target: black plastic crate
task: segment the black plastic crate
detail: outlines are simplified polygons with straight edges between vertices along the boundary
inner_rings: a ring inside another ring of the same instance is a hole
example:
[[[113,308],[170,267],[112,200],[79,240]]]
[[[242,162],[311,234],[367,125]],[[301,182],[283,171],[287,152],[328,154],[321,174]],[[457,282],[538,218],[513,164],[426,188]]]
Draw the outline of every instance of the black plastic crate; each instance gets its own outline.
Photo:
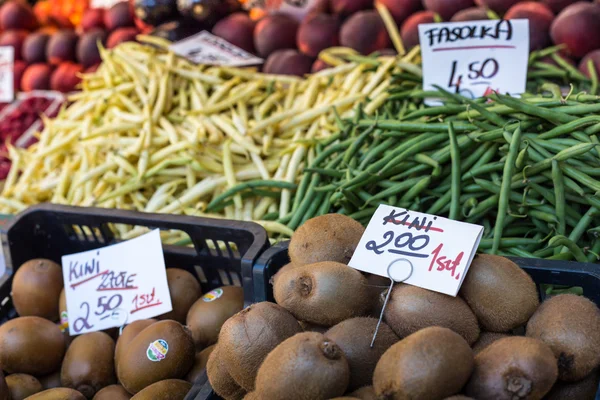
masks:
[[[592,300],[600,307],[600,265],[591,263],[584,263],[513,257],[508,257],[529,274],[538,286],[538,290],[542,302],[546,296],[541,285],[560,285],[581,287],[585,296]],[[268,301],[274,302],[272,287],[270,283],[271,277],[283,266],[289,262],[288,249],[289,241],[285,241],[276,244],[265,251],[258,259],[253,268],[255,302]],[[197,383],[206,382],[194,400],[222,400],[212,390],[206,376],[197,381]],[[596,396],[596,400],[600,400],[600,389]]]
[[[252,303],[254,298],[253,289],[252,268],[258,257],[269,245],[266,230],[256,223],[175,215],[153,214],[111,209],[87,208],[42,204],[31,208],[14,217],[8,226],[2,230],[2,241],[7,270],[0,280],[0,323],[17,316],[10,297],[13,274],[20,265],[33,258],[48,258],[60,264],[62,255],[90,250],[119,242],[110,224],[122,224],[147,227],[153,229],[184,231],[188,235],[194,247],[163,245],[166,266],[184,269],[193,274],[200,282],[203,294],[218,286],[229,285],[243,286],[246,305]],[[202,380],[192,388],[186,399],[194,399],[202,386]]]

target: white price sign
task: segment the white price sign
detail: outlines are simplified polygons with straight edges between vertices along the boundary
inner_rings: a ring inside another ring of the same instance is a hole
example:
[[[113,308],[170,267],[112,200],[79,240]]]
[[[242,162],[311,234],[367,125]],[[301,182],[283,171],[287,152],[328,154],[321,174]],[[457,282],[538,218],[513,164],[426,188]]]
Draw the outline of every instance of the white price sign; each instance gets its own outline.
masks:
[[[14,100],[14,52],[14,48],[11,46],[0,46],[0,102],[6,103]]]
[[[515,95],[525,92],[529,51],[529,20],[494,20],[425,24],[418,25],[423,67],[423,85],[425,90],[435,90],[434,84],[449,91],[472,99],[488,94],[493,91]]]
[[[70,335],[75,335],[117,327],[141,319],[146,319],[169,312],[172,308],[159,230],[155,230],[142,236],[120,243],[94,250],[63,256],[62,265],[68,314],[68,318],[61,317],[61,323],[67,318]]]
[[[195,63],[201,64],[240,67],[261,64],[264,60],[251,54],[219,37],[215,36],[205,30],[199,33],[172,44],[169,48],[175,53],[186,58]]]
[[[464,279],[483,234],[482,226],[452,220],[437,216],[386,205],[380,205],[371,219],[348,265],[362,271],[387,277],[430,290],[456,296]]]

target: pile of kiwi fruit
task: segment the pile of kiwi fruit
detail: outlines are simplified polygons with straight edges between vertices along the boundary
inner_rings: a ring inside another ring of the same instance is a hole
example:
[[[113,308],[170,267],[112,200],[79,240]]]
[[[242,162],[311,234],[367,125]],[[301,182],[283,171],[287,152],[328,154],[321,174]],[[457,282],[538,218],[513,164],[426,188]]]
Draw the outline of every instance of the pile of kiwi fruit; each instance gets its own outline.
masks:
[[[180,400],[185,398],[193,384],[204,371],[223,324],[232,316],[244,308],[243,288],[235,286],[224,286],[203,294],[199,283],[193,274],[183,269],[167,267],[166,274],[173,308],[171,312],[152,319],[137,320],[120,329],[116,328],[74,336],[68,334],[68,317],[61,265],[46,259],[33,259],[23,264],[16,270],[11,287],[13,304],[19,316],[0,325],[0,400],[122,400],[126,399],[145,400]],[[157,359],[153,350],[162,350],[161,356]]]
[[[583,295],[563,294],[551,296],[540,304],[537,287],[530,276],[509,259],[499,256],[480,254],[475,257],[458,295],[454,297],[402,283],[394,284],[389,294],[389,279],[363,273],[347,265],[365,229],[359,223],[344,215],[328,214],[308,220],[294,233],[289,244],[290,263],[284,266],[272,277],[274,302],[255,303],[234,315],[224,323],[205,367],[213,391],[226,400],[326,400],[331,399],[406,400],[482,400],[595,399],[600,377],[600,309]],[[390,294],[379,328],[378,322],[384,299]],[[377,326],[378,334],[371,343]]]

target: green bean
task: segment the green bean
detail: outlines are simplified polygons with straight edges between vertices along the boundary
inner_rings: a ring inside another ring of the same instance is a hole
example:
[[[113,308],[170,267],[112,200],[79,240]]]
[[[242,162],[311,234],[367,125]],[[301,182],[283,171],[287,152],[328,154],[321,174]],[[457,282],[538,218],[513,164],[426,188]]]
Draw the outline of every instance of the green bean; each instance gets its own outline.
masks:
[[[561,235],[564,235],[566,231],[566,224],[565,220],[566,216],[565,207],[565,201],[564,182],[562,172],[559,166],[558,161],[554,160],[552,162],[552,177],[554,186],[555,202],[555,209],[558,222],[557,232]]]
[[[321,168],[309,167],[304,169],[305,174],[306,173],[316,173],[320,175],[323,175],[335,178],[340,178],[344,176],[344,173],[340,171],[329,169]]]
[[[511,179],[513,175],[514,168],[520,145],[521,128],[519,126],[514,132],[510,146],[509,153],[505,163],[503,174],[502,186],[498,202],[498,212],[496,220],[496,224],[494,230],[494,240],[491,253],[495,255],[499,248],[503,229],[503,219],[505,218],[508,207],[509,195],[511,187]]]
[[[510,97],[497,94],[492,95],[497,101],[523,113],[539,117],[557,124],[563,124],[577,120],[577,117],[554,110],[549,110],[541,107],[526,103]]]
[[[362,133],[353,142],[346,151],[343,158],[343,163],[349,163],[351,158],[355,155],[358,150],[362,145],[369,135],[371,135],[375,130],[376,123],[369,127]]]
[[[594,207],[590,207],[574,228],[572,230],[567,238],[575,243],[577,243],[590,224],[592,223],[592,217],[598,213],[598,209]]]
[[[461,179],[460,178],[461,167],[460,166],[460,153],[455,132],[453,128],[453,124],[451,121],[448,126],[448,131],[450,142],[450,149],[452,165],[451,166],[451,173],[452,179],[450,208],[449,219],[455,219],[458,217],[460,204],[459,205]]]
[[[451,93],[445,90],[437,85],[433,85],[439,90],[441,94],[447,98],[452,99],[458,102],[462,102],[467,104],[471,107],[477,111],[486,119],[498,126],[503,126],[507,123],[504,119],[497,114],[489,111],[485,107],[478,104],[477,103],[459,95]]]
[[[400,203],[407,202],[413,199],[421,193],[429,184],[431,180],[431,177],[424,177],[403,195],[400,200]]]
[[[396,184],[380,192],[373,196],[367,201],[365,205],[369,205],[373,201],[380,200],[399,193],[408,189],[409,189],[418,183],[422,179],[418,177],[416,178],[409,179],[402,182],[394,182]]]
[[[364,157],[359,165],[358,169],[364,169],[374,158],[379,156],[383,152],[388,149],[396,142],[396,138],[386,138],[383,142],[376,146],[372,149],[365,153]]]
[[[240,192],[248,189],[259,188],[266,188],[287,189],[292,190],[297,188],[296,184],[289,182],[281,181],[277,181],[257,180],[255,181],[247,181],[236,185],[227,190],[220,195],[216,197],[207,205],[206,210],[208,212],[212,211],[213,208],[226,199]]]
[[[377,122],[377,127],[394,132],[407,132],[418,133],[429,132],[446,133],[448,128],[447,123],[416,123],[400,122],[392,120],[381,120]],[[455,130],[458,132],[467,132],[475,129],[474,125],[466,123],[455,124]],[[362,120],[357,123],[361,127],[367,127],[369,126],[374,122],[371,120]],[[388,136],[393,136],[389,132]]]
[[[598,87],[598,77],[595,65],[592,59],[589,59],[587,63],[588,71],[591,79],[592,85],[591,84],[590,94],[594,95],[597,93]]]
[[[589,253],[587,257],[586,256],[587,261],[591,262],[595,262],[599,260],[600,260],[599,256],[598,255],[600,252],[600,238],[596,238],[592,246],[591,250],[588,250]]]
[[[577,169],[567,165],[563,165],[561,167],[564,173],[583,185],[588,187],[595,191],[600,191],[600,182],[594,179],[582,172],[577,170]]]
[[[431,214],[437,215],[442,209],[445,205],[449,204],[451,197],[451,192],[447,192],[435,202],[434,203],[429,209],[427,209],[426,213]]]
[[[555,53],[551,55],[551,56],[554,61],[568,72],[573,78],[581,80],[587,80],[587,77],[584,75],[578,70],[571,65],[568,61],[561,57],[558,53]]]
[[[548,244],[552,247],[560,247],[564,246],[568,248],[568,249],[578,262],[587,262],[587,258],[581,249],[572,241],[566,237],[562,235],[557,235],[550,239]]]
[[[494,238],[490,239],[481,239],[479,246],[480,249],[490,250],[493,251],[493,246],[497,245],[499,249],[500,247],[504,248],[513,247],[529,244],[539,244],[540,242],[539,240],[531,238],[517,238],[519,237],[511,238],[505,237],[498,240]],[[494,243],[499,242],[496,244]]]
[[[576,119],[568,123],[565,123],[554,128],[547,132],[543,133],[538,136],[539,139],[548,139],[558,137],[567,134],[580,128],[588,125],[600,122],[600,116],[589,116],[577,119]]]
[[[324,194],[323,193],[319,193],[311,200],[313,200],[310,205],[306,211],[302,216],[302,220],[300,222],[299,226],[303,225],[307,220],[315,216],[316,213],[324,196]],[[295,226],[294,228],[291,229],[295,229]]]
[[[442,170],[439,162],[435,160],[427,155],[423,153],[418,153],[412,158],[416,161],[422,164],[424,164],[432,167],[433,169],[432,173],[430,174],[434,177],[438,177],[440,174]]]

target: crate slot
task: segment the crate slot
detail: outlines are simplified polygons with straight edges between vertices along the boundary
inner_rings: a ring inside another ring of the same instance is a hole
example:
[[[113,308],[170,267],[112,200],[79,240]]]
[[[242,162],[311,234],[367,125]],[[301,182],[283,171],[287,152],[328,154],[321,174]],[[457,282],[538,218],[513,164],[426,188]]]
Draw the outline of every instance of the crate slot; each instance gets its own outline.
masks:
[[[87,241],[84,234],[80,226],[76,225],[72,225],[73,231],[75,235],[75,239],[81,242]]]
[[[222,256],[229,258],[234,258],[233,255],[232,251],[228,243],[222,240],[217,240],[216,243],[217,243],[217,247],[221,252]]]
[[[239,274],[238,274],[234,272],[230,272],[229,276],[234,286],[242,286],[242,282],[240,278]]]
[[[230,242],[227,242],[229,246],[228,247],[231,251],[233,255],[232,258],[236,259],[240,259],[241,257],[240,253],[239,252],[237,244],[234,242],[228,241]]]
[[[210,255],[216,257],[220,256],[219,252],[217,251],[217,247],[213,240],[211,239],[205,239],[206,247]]]
[[[198,277],[199,281],[202,283],[207,283],[208,281],[204,272],[204,270],[201,266],[197,265],[194,265],[194,268]]]
[[[227,273],[222,269],[218,269],[218,272],[223,286],[227,286],[232,285],[232,283]]]
[[[5,297],[2,301],[0,305],[3,306],[5,306],[10,299],[10,297]]]
[[[97,242],[97,241],[93,233],[91,228],[85,225],[82,225],[81,228],[86,239],[90,242]]]

